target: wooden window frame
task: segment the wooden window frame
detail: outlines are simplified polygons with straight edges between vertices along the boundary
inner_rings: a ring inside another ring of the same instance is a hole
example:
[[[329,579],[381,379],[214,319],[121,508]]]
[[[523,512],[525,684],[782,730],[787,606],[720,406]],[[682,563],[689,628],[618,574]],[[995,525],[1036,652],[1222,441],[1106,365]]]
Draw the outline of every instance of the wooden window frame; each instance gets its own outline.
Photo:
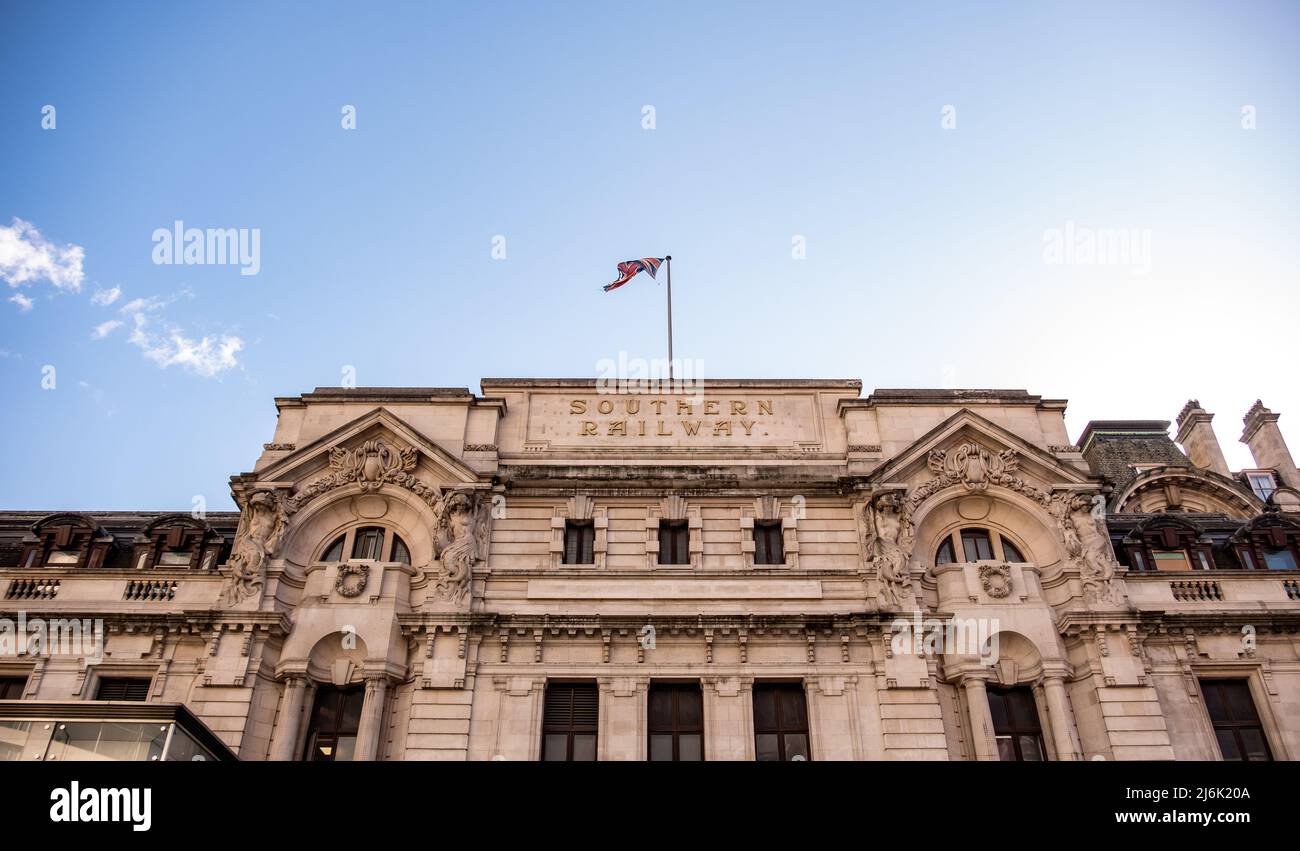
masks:
[[[1021,747],[1021,736],[1032,736],[1036,738],[1041,762],[1049,759],[1036,697],[1032,688],[1026,685],[1006,686],[989,685],[986,690],[990,715],[993,725],[995,745],[1002,736],[1010,739],[1016,758],[1010,761],[1025,762]],[[1020,719],[1015,717],[1011,701],[1005,701],[1006,715],[1012,726],[999,730],[997,726],[996,714],[993,710],[992,703],[994,697],[1004,698],[1013,694],[1023,695],[1028,701],[1028,707],[1031,711],[1029,719]],[[1029,723],[1023,726],[1017,722],[1025,720]],[[1001,747],[997,750],[1001,761]]]
[[[1267,730],[1252,688],[1249,677],[1200,677],[1198,681],[1207,719],[1214,736],[1214,743],[1222,761],[1249,761],[1268,762],[1275,761]],[[1220,691],[1220,702],[1226,709],[1229,705],[1225,694],[1221,693],[1229,686],[1244,688],[1254,716],[1254,720],[1244,720],[1234,719],[1216,720],[1211,713],[1207,691]],[[1260,740],[1264,746],[1265,760],[1229,760],[1224,756],[1218,737],[1221,731],[1230,732],[1240,753],[1245,754],[1246,750],[1240,737],[1240,730],[1253,729],[1258,731]]]
[[[756,520],[753,525],[754,553],[754,564],[761,566],[767,565],[777,566],[786,564],[785,553],[784,528],[781,520]],[[760,559],[760,554],[767,557]]]
[[[812,761],[812,742],[809,717],[807,691],[802,683],[788,682],[756,682],[752,688],[751,705],[755,703],[760,692],[768,691],[773,692],[777,718],[775,726],[760,728],[756,708],[754,713],[755,758],[758,762],[758,735],[777,735],[778,761],[791,761],[787,758],[785,735],[790,734],[803,734],[807,747],[806,760]],[[798,691],[803,705],[802,727],[795,723],[787,723],[783,715],[781,693]]]
[[[658,682],[652,681],[646,693],[646,712],[647,724],[646,747],[647,760],[652,760],[653,740],[654,735],[671,735],[672,745],[672,762],[680,762],[680,736],[685,735],[698,735],[700,742],[700,762],[706,761],[705,711],[703,690],[699,682]],[[656,727],[651,717],[650,702],[653,693],[661,690],[673,693],[673,721],[669,727]],[[681,724],[680,719],[678,696],[683,693],[691,693],[699,698],[700,722],[698,726]]]
[[[599,736],[599,716],[600,696],[598,683],[588,681],[549,681],[543,696],[543,715],[540,756],[541,761],[563,761],[567,762],[580,761],[574,759],[574,749],[575,735],[591,735],[593,739],[593,761],[598,760]],[[576,721],[574,696],[580,690],[589,691],[595,700],[595,716],[590,723]],[[569,693],[569,721],[565,723],[549,718],[547,712],[551,705],[551,697],[561,691]],[[546,760],[547,735],[566,735],[565,760]]]
[[[350,683],[341,687],[326,684],[318,685],[313,696],[307,719],[302,756],[302,761],[312,762],[316,761],[329,762],[337,761],[338,742],[341,737],[351,736],[354,741],[354,755],[362,717],[365,711],[364,701],[366,688],[364,683]],[[329,694],[336,699],[335,714],[336,721],[333,728],[327,731],[318,730],[315,726],[316,713],[323,694]],[[357,730],[341,729],[339,722],[343,716],[343,710],[346,700],[358,693],[362,694],[362,703],[357,715]],[[333,740],[333,752],[329,759],[315,759],[316,747],[322,733]]]
[[[691,566],[690,537],[689,521],[685,519],[678,520],[662,519],[659,522],[659,538],[658,565],[675,567]],[[679,541],[681,551],[677,553]],[[665,560],[665,554],[671,557]]]
[[[596,526],[594,520],[566,519],[563,534],[563,549],[561,555],[561,565],[578,565],[595,566],[595,552]],[[576,552],[575,561],[569,559],[571,549],[570,544],[571,537],[578,538],[573,548]]]

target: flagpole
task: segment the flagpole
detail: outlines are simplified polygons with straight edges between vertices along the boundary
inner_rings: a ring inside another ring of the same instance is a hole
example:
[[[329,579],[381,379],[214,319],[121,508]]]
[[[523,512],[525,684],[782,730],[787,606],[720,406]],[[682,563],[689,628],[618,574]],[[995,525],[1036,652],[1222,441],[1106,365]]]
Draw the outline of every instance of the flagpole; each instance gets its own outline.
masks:
[[[669,380],[672,381],[673,377],[673,342],[672,319],[671,278],[671,255],[666,256],[667,272],[667,309],[668,331]]]

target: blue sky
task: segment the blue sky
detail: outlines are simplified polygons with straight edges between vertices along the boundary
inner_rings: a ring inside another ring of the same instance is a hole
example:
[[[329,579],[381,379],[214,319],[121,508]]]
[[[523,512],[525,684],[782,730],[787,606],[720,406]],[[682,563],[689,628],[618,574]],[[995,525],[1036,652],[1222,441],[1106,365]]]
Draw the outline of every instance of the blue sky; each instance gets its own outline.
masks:
[[[709,377],[859,377],[870,387],[1013,387],[1068,400],[1071,436],[1091,418],[1172,418],[1193,395],[1212,413],[1231,466],[1249,466],[1239,418],[1261,396],[1300,452],[1300,385],[1294,371],[1300,215],[1300,5],[1293,3],[752,3],[70,4],[2,2],[0,6],[0,228],[0,376],[8,408],[0,508],[187,509],[200,493],[212,509],[230,508],[227,477],[249,468],[274,429],[273,397],[338,384],[350,364],[360,385],[470,386],[487,376],[594,376],[601,358],[663,356],[663,290],[643,276],[612,295],[600,292],[622,259],[673,254],[676,355],[697,360]],[[233,265],[155,265],[152,234],[180,219],[193,228],[260,228],[260,272],[245,276]],[[1143,234],[1147,248],[1119,263],[1046,262],[1044,245],[1064,231]],[[356,107],[356,130],[340,127],[343,106]],[[55,106],[56,129],[42,128],[43,106]],[[496,235],[505,236],[506,259],[491,257]],[[654,107],[655,129],[643,128],[644,106]]]

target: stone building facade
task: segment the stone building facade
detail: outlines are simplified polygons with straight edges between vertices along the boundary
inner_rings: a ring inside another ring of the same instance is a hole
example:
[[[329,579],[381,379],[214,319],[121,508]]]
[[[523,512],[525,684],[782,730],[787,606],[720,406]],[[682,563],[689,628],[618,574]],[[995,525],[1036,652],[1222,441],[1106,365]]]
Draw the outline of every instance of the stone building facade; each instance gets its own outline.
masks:
[[[9,701],[182,703],[244,760],[828,759],[975,760],[1290,759],[1300,751],[1300,477],[1272,412],[1257,403],[1246,416],[1244,436],[1259,469],[1229,471],[1207,414],[1194,400],[1177,417],[1176,445],[1165,421],[1093,421],[1075,444],[1064,425],[1065,402],[1010,390],[876,390],[863,398],[858,380],[708,381],[692,388],[606,387],[593,380],[489,380],[481,388],[327,389],[277,400],[278,426],[251,470],[230,480],[239,513],[0,512],[0,614],[11,619],[103,622],[99,648],[35,646],[18,630],[0,659],[0,725]],[[4,730],[0,758],[40,758],[41,744]]]

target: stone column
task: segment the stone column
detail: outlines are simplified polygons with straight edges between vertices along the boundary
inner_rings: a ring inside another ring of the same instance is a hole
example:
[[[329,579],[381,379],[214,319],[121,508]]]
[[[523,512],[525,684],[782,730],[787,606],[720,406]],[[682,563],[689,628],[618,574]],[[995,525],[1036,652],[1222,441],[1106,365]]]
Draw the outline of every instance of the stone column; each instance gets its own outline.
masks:
[[[366,678],[365,696],[357,736],[357,740],[353,761],[372,761],[379,758],[380,744],[382,729],[381,724],[386,698],[388,684],[386,676],[375,676]]]
[[[1044,673],[1043,686],[1057,759],[1063,761],[1073,761],[1078,759],[1079,755],[1075,749],[1063,675],[1056,672]]]
[[[286,677],[278,722],[273,734],[269,759],[276,761],[290,761],[296,759],[295,748],[297,743],[306,690],[306,678],[297,674]]]
[[[986,682],[987,674],[983,672],[965,674],[963,678],[963,686],[965,690],[972,737],[972,744],[976,759],[983,761],[995,761],[999,759],[993,725],[987,697]]]

